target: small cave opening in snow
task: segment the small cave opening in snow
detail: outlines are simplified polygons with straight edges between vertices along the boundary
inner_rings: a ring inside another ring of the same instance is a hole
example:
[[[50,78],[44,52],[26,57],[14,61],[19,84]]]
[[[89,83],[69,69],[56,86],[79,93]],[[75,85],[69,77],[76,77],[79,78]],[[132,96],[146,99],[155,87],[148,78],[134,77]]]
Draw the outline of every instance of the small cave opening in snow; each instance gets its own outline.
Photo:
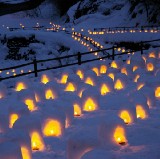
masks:
[[[117,126],[114,132],[114,138],[115,142],[121,145],[125,145],[127,142],[127,141],[124,128],[120,126]]]
[[[59,121],[52,119],[47,119],[45,122],[43,129],[43,132],[44,136],[51,136],[56,137],[61,136],[62,133],[61,128],[61,123]]]

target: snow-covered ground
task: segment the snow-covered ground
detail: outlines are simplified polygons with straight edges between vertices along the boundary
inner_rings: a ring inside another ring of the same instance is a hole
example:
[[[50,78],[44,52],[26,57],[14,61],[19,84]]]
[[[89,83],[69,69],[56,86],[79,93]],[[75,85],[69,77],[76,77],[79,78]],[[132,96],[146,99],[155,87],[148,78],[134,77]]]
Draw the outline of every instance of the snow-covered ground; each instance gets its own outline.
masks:
[[[118,60],[112,62],[110,67],[107,60],[94,63],[82,65],[81,67],[74,67],[41,73],[38,78],[25,77],[7,81],[1,82],[1,100],[2,110],[0,114],[1,118],[1,140],[0,151],[1,158],[7,159],[8,154],[21,158],[20,148],[25,147],[31,153],[33,159],[39,159],[43,158],[48,159],[83,159],[89,159],[94,157],[113,158],[120,158],[125,159],[129,158],[144,159],[159,158],[159,121],[159,116],[160,110],[158,106],[160,104],[159,99],[159,50],[155,50],[155,53],[150,51],[142,57],[138,54],[131,56],[129,65]],[[10,118],[12,114],[17,114],[17,118]],[[8,146],[11,144],[16,144],[16,147]],[[38,140],[33,133],[38,134]],[[68,78],[66,83],[65,76]],[[118,127],[123,130],[117,130]],[[24,153],[21,148],[22,155]],[[56,122],[60,123],[57,126]],[[124,122],[128,123],[125,126]],[[31,147],[30,144],[30,137],[31,139]],[[14,122],[13,128],[11,126]],[[116,136],[116,129],[118,132]],[[112,79],[114,75],[114,80]],[[8,128],[10,124],[10,129]]]
[[[160,146],[160,129],[159,125],[160,115],[160,69],[160,49],[156,48],[149,48],[142,57],[139,51],[133,55],[130,54],[126,62],[123,62],[117,59],[113,62],[109,60],[100,61],[67,68],[48,71],[39,73],[37,78],[30,76],[1,81],[0,86],[0,158],[5,159],[84,159],[112,159],[160,159],[160,154],[159,150]],[[16,37],[27,36],[34,34],[37,40],[44,42],[46,44],[35,44],[28,46],[36,50],[36,59],[43,59],[63,56],[97,49],[94,45],[77,36],[72,35],[73,28],[66,28],[70,34],[63,31],[57,32],[49,32],[42,30],[33,31],[32,29],[26,30],[19,30],[11,32],[6,27],[20,27],[23,25],[30,28],[37,25],[48,27],[52,26],[49,20],[37,20],[28,18],[20,19],[12,15],[0,17],[1,27],[0,27],[2,38],[5,33],[9,37]],[[159,33],[133,33],[115,34],[93,35],[88,34],[88,29],[92,29],[96,27],[107,27],[119,25],[118,18],[127,14],[124,9],[123,15],[118,15],[111,19],[106,19],[99,15],[84,19],[80,23],[76,22],[77,25],[73,26],[75,31],[79,32],[91,38],[104,48],[112,46],[111,44],[106,44],[106,42],[111,42],[130,41],[137,42],[145,40],[159,39]],[[23,60],[21,61],[3,60],[7,52],[6,46],[0,44],[1,56],[1,68],[21,64],[27,62]],[[21,72],[21,69],[1,72],[1,77],[15,73]],[[61,45],[70,49],[59,55],[58,51]],[[52,62],[39,67],[44,68],[57,64]],[[28,72],[32,67],[23,68],[23,72]],[[47,52],[52,52],[52,55],[48,55]],[[65,64],[67,61],[60,61]]]

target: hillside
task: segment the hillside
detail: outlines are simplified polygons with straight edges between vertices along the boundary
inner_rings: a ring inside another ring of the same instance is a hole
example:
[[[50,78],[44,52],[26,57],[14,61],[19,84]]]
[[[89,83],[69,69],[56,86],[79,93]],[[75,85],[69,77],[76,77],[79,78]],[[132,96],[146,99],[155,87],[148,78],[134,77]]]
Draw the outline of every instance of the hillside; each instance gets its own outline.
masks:
[[[16,1],[11,1],[13,0],[7,1],[2,1],[4,0],[0,1],[0,16],[4,15],[9,14],[15,13],[21,11],[30,10],[35,8],[39,6],[44,0],[40,0],[38,1],[34,0],[20,1],[22,0]]]
[[[156,25],[160,24],[160,21],[159,6],[155,4],[148,4],[147,6],[147,10],[145,5],[139,1],[134,1],[124,0],[118,1],[120,0],[111,1],[113,0],[93,0],[95,1],[89,0],[83,0],[78,3],[69,9],[67,22],[74,22],[75,24],[80,23],[85,20],[93,21],[91,19],[95,20],[94,21],[98,19],[101,20],[100,25],[107,22],[107,26],[126,26],[145,25]]]
[[[100,21],[100,24],[105,22],[105,26],[107,20],[107,26],[120,26],[124,25],[128,26],[143,25],[160,25],[159,2],[160,1],[156,0],[151,2],[147,1],[143,2],[138,0],[132,1],[134,0],[114,0],[116,1],[110,0],[82,0],[80,1],[76,0],[70,1],[72,0],[46,0],[36,1],[36,3],[32,0],[28,1],[20,0],[16,1],[10,0],[9,1],[3,0],[0,4],[1,9],[0,10],[0,15],[2,15],[17,12],[19,12],[15,14],[21,17],[42,18],[54,20],[61,19],[61,22],[65,23],[69,25],[83,23],[83,21],[88,20],[93,23],[91,19]],[[10,4],[2,4],[6,2]]]

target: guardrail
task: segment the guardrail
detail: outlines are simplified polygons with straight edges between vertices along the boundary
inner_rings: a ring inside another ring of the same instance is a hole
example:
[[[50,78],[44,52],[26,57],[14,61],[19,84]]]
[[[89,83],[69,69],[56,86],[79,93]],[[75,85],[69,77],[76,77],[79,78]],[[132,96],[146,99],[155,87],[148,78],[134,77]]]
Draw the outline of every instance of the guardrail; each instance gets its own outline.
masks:
[[[136,26],[138,27],[132,26],[134,27],[115,27],[101,28],[95,28],[94,27],[93,32],[96,31],[94,32],[98,31],[96,32],[103,32],[101,31],[105,32],[120,31],[127,31],[133,30],[137,31],[135,30],[141,31],[142,31],[142,32],[146,30],[147,31],[152,31],[150,30],[156,31],[160,31],[160,26]]]
[[[36,78],[37,77],[39,72],[55,69],[71,66],[76,65],[80,65],[86,63],[95,61],[104,59],[108,59],[115,60],[116,55],[117,56],[121,56],[135,52],[139,52],[140,51],[142,55],[144,53],[143,51],[145,50],[144,45],[145,44],[158,41],[160,42],[160,39],[155,39],[157,40],[147,41],[143,41],[139,42],[140,50],[135,50],[128,51],[121,53],[115,54],[115,50],[120,47],[116,46],[114,46],[109,48],[92,51],[83,53],[78,52],[78,53],[74,55],[70,55],[61,57],[53,58],[42,60],[36,60],[36,57],[32,62],[20,65],[7,68],[4,68],[0,69],[1,72],[4,71],[20,68],[24,68],[26,66],[32,65],[33,67],[33,71],[28,72],[19,74],[17,74],[14,76],[10,76],[2,78],[0,78],[0,82],[1,81],[8,79],[14,78],[31,74],[34,74]],[[74,62],[70,64],[66,64],[43,69],[38,69],[38,64],[44,62],[60,60],[71,58],[72,58],[74,57],[76,58],[75,62]],[[112,52],[112,54],[108,54],[104,56],[87,60],[82,60],[82,57],[88,55],[89,55],[96,52],[96,53],[99,52],[109,51],[110,49]],[[160,47],[160,46],[156,46],[159,47]]]

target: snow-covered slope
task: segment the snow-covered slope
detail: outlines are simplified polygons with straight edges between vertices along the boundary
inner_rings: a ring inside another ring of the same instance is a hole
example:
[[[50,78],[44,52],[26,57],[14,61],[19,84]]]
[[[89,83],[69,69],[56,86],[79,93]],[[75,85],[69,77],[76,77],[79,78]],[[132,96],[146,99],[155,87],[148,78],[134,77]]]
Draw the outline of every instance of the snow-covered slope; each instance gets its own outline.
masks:
[[[70,0],[69,0],[65,2],[63,0],[59,1],[53,0],[45,0],[41,5],[34,9],[17,13],[16,16],[24,17],[39,18],[45,18],[56,21],[55,20],[59,19],[59,21],[68,23],[66,24],[68,25],[84,23],[87,19],[88,24],[84,24],[86,25],[90,24],[93,26],[97,26],[98,24],[102,26],[130,26],[141,25],[158,24],[160,18],[159,17],[158,7],[152,4],[153,5],[148,6],[148,14],[150,15],[147,15],[147,11],[144,4],[141,2],[132,2],[128,0],[114,0],[116,1],[110,0],[80,0],[82,1],[75,0],[71,2]],[[11,1],[4,1],[6,2],[13,3],[24,2],[22,1],[15,1],[9,0]]]
[[[141,25],[158,24],[159,18],[158,16],[154,17],[152,16],[156,14],[154,14],[153,7],[150,7],[149,11],[151,12],[150,17],[151,18],[147,18],[146,14],[146,10],[144,6],[141,3],[135,4],[130,3],[128,0],[114,0],[116,1],[108,0],[103,0],[105,1],[99,0],[93,0],[95,1],[89,0],[85,0],[79,2],[68,10],[68,22],[75,24],[79,24],[81,23],[86,26],[90,25],[95,27],[100,26],[130,26]],[[154,11],[158,14],[156,10]],[[155,18],[157,18],[156,22]],[[84,22],[88,21],[87,22],[87,23]]]
[[[41,18],[41,19],[44,18],[42,19],[54,20],[54,22],[58,20],[60,17],[59,12],[57,8],[53,3],[49,2],[49,0],[46,1],[41,4],[41,5],[36,8],[32,10],[24,11],[16,13],[14,15],[20,18],[27,17],[34,18],[32,19],[38,18],[36,19]]]
[[[117,60],[113,61],[110,66],[108,61],[100,61],[80,66],[71,67],[66,69],[53,70],[41,73],[35,78],[30,76],[22,78],[1,82],[0,87],[0,105],[0,137],[1,141],[0,146],[0,158],[7,159],[11,156],[17,159],[26,159],[26,155],[30,159],[97,159],[98,156],[101,159],[109,159],[113,158],[118,159],[158,159],[160,154],[159,152],[160,142],[159,116],[160,110],[159,106],[160,102],[159,69],[159,50],[153,49],[142,56],[139,54],[130,55],[130,58],[126,61],[127,63]],[[87,78],[90,78],[93,83],[89,83]],[[109,76],[112,72],[113,76]],[[102,90],[103,84],[105,86]]]

